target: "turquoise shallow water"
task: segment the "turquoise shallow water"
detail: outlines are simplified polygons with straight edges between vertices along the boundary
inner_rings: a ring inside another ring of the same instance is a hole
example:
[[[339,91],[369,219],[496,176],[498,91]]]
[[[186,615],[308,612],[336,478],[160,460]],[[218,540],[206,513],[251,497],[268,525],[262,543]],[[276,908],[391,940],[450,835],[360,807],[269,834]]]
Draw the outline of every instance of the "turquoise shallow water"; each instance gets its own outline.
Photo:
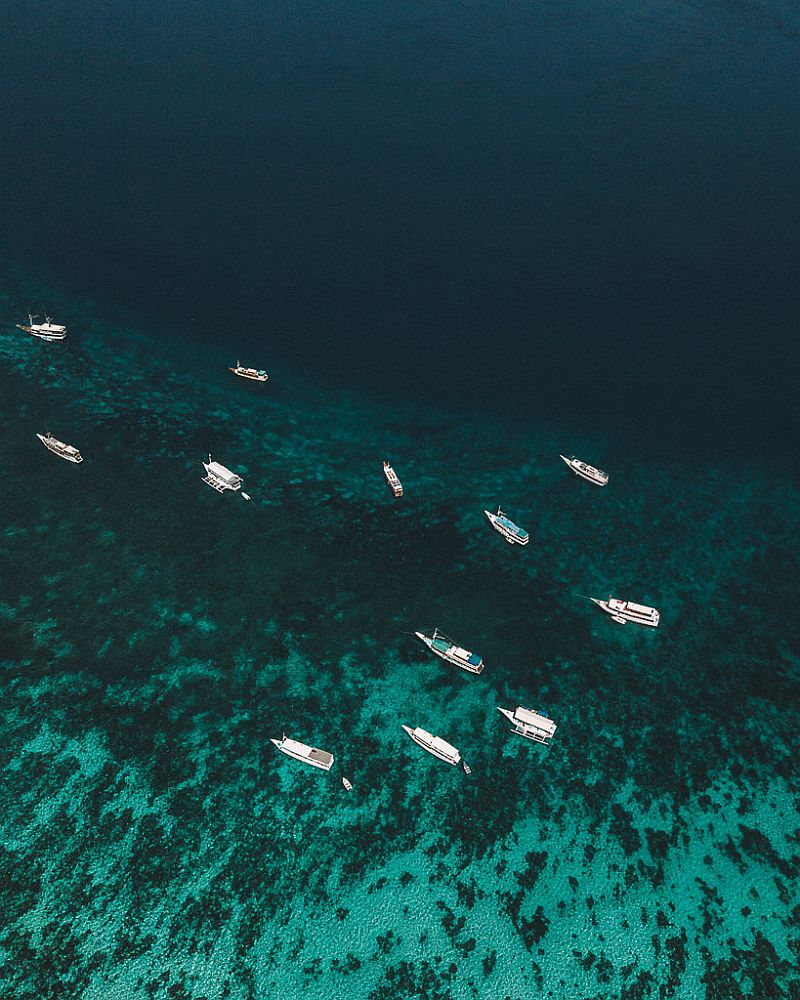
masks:
[[[799,997],[798,788],[794,755],[798,725],[798,495],[779,467],[761,467],[751,455],[710,465],[658,458],[622,428],[507,425],[490,415],[429,411],[275,373],[266,388],[238,382],[223,367],[234,360],[176,343],[168,351],[143,335],[99,321],[93,303],[47,297],[71,328],[65,345],[34,343],[12,327],[42,292],[20,273],[5,272],[0,347],[4,463],[0,611],[3,692],[0,982],[7,997],[493,998]],[[435,624],[485,657],[484,675],[468,677],[430,657],[409,632]],[[658,606],[663,622],[657,631],[617,626],[577,595],[611,592]],[[516,704],[547,710],[560,727],[549,751],[511,735],[495,707]],[[424,754],[404,736],[401,723],[426,727],[458,746],[474,771],[470,778]],[[268,739],[285,733],[328,749],[337,757],[330,774],[308,770],[275,753]],[[201,462],[208,450],[242,475],[253,503],[203,487]],[[510,548],[487,524],[481,511],[498,503],[533,536],[525,549]],[[573,479],[556,456],[568,449],[612,473],[605,491]],[[45,452],[34,436],[45,429],[80,447],[86,461],[76,468]],[[380,473],[382,458],[391,457],[407,493],[395,502]]]

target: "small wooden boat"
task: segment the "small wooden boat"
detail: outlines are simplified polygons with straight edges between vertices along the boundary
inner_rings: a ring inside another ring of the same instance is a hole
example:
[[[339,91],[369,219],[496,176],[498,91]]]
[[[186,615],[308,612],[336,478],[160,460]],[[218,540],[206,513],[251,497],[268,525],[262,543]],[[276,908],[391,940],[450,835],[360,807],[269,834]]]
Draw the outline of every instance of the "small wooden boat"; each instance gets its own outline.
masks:
[[[383,461],[383,466],[384,474],[391,489],[395,497],[399,497],[403,496],[403,487],[397,475],[391,465],[387,461]]]

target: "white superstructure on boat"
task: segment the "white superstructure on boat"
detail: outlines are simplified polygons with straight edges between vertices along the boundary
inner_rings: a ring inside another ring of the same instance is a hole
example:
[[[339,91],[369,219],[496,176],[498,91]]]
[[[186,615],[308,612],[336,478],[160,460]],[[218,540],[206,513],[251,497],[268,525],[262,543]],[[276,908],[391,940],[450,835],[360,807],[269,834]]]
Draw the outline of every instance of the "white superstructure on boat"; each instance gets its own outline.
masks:
[[[526,709],[521,706],[512,711],[498,706],[498,711],[512,723],[515,732],[528,739],[548,745],[548,740],[552,738],[558,726],[544,714]]]
[[[488,510],[483,510],[491,525],[511,544],[527,545],[529,541],[529,533],[521,528],[506,515],[498,505],[497,513],[494,514]]]
[[[607,484],[609,479],[608,474],[574,457],[569,458],[563,455],[559,455],[562,459],[572,470],[577,475],[596,485],[603,486]]]
[[[236,367],[229,367],[229,371],[238,376],[244,378],[261,382],[266,382],[269,376],[265,370],[259,370],[242,366],[238,360]]]
[[[457,765],[461,759],[461,755],[457,749],[439,737],[434,736],[420,727],[412,728],[406,725],[402,725],[403,730],[421,747],[436,757],[452,765]]]
[[[483,671],[485,664],[479,655],[458,646],[436,628],[432,636],[416,630],[415,635],[425,643],[432,652],[441,658],[473,674],[479,674]]]
[[[288,756],[322,770],[329,771],[333,763],[333,755],[325,751],[307,745],[298,741],[283,736],[281,740],[271,739],[276,748]]]
[[[38,317],[29,314],[29,325],[16,324],[18,328],[34,336],[46,341],[59,341],[66,338],[66,327],[52,322],[51,317],[45,315],[45,323],[33,323]]]
[[[630,621],[657,628],[660,620],[660,614],[657,609],[627,601],[616,599],[609,596],[608,600],[590,598],[590,600],[612,616],[614,620],[620,623]]]
[[[392,466],[387,461],[383,461],[383,466],[384,474],[391,489],[395,497],[399,497],[403,496],[403,488],[399,479]]]
[[[45,435],[39,434],[35,435],[44,445],[49,450],[60,457],[68,461],[76,464],[81,463],[83,459],[78,449],[73,446],[64,443],[55,438],[49,432]]]
[[[243,479],[227,468],[216,462],[212,461],[212,457],[210,453],[207,462],[202,463],[207,473],[203,481],[219,492],[221,493],[227,490],[238,491],[241,487]]]

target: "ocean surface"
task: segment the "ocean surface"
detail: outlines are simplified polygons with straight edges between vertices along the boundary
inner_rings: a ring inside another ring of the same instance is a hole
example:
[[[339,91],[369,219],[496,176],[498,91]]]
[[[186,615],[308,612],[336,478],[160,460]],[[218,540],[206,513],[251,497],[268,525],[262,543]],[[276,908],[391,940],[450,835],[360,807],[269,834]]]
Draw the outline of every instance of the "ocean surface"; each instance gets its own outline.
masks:
[[[491,2],[255,3],[6,0],[0,20],[3,140],[0,146],[0,404],[3,475],[0,487],[0,998],[176,998],[180,1000],[529,1000],[798,1000],[800,996],[800,834],[797,735],[800,730],[800,522],[798,440],[800,17],[789,2]],[[485,673],[473,677],[431,656],[412,632],[437,626],[485,658]],[[549,749],[514,736],[496,708],[520,705],[547,712],[559,726]],[[611,594],[660,608],[659,629],[616,624],[585,598]],[[407,739],[402,724],[424,727],[457,746],[473,773],[438,762]],[[329,774],[302,766],[272,748],[282,733],[335,754]],[[201,483],[207,453],[242,475],[251,503]],[[69,328],[66,342],[46,345],[14,327],[44,309]],[[482,513],[499,505],[532,535],[527,548],[507,546]],[[572,476],[557,456],[574,453],[611,473],[602,490]],[[34,436],[47,431],[82,450],[83,464],[60,462]],[[226,371],[238,359],[270,371],[266,385],[250,385]],[[390,458],[406,490],[395,500],[381,473]]]

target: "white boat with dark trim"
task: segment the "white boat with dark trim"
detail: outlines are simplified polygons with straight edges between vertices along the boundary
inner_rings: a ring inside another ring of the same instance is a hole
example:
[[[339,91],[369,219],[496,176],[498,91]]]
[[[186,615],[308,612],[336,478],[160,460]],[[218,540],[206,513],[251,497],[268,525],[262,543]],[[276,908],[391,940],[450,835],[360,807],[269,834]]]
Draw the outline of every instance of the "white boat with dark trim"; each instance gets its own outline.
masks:
[[[506,515],[499,506],[496,515],[488,510],[483,510],[491,525],[511,544],[527,545],[529,541],[529,533],[521,528]]]
[[[39,434],[35,435],[44,445],[49,450],[58,456],[68,461],[76,464],[81,463],[83,459],[78,449],[73,446],[64,443],[55,438],[49,432],[45,435]]]
[[[322,770],[329,771],[333,763],[334,757],[330,753],[289,738],[284,735],[281,740],[271,739],[276,748],[288,756]]]
[[[607,600],[592,598],[590,600],[604,610],[616,621],[623,624],[627,621],[653,627],[658,627],[661,615],[657,609],[627,601],[623,601],[610,596]]]
[[[555,732],[557,725],[543,713],[532,711],[521,706],[512,711],[498,706],[498,711],[508,719],[514,727],[513,731],[526,738],[549,746],[548,740],[552,738]]]
[[[439,737],[433,735],[420,727],[412,728],[406,725],[402,725],[403,730],[421,747],[436,757],[452,765],[457,765],[461,760],[461,755],[457,749]]]
[[[29,325],[17,324],[17,328],[38,338],[47,341],[59,341],[66,338],[66,327],[52,322],[51,317],[45,315],[45,323],[36,323],[33,321],[39,317],[29,314]]]
[[[609,478],[608,474],[574,457],[569,458],[560,454],[561,459],[570,467],[575,474],[596,485],[605,486],[608,482]]]
[[[241,489],[243,479],[219,463],[212,461],[212,457],[210,453],[207,462],[202,463],[207,474],[203,479],[204,482],[216,490],[221,493],[227,490],[237,491]]]
[[[395,497],[399,497],[403,496],[403,487],[394,469],[388,462],[384,460],[383,465],[383,471],[389,485]]]
[[[259,370],[242,366],[238,360],[236,367],[229,367],[229,371],[238,376],[247,379],[262,382],[266,382],[269,376],[267,372],[263,370]]]
[[[428,646],[433,653],[443,659],[473,674],[481,674],[485,665],[482,658],[477,654],[458,646],[443,633],[437,629],[430,635],[416,630],[415,635]]]
[[[343,786],[348,792],[353,790],[353,786],[349,779],[343,776],[342,779]]]

